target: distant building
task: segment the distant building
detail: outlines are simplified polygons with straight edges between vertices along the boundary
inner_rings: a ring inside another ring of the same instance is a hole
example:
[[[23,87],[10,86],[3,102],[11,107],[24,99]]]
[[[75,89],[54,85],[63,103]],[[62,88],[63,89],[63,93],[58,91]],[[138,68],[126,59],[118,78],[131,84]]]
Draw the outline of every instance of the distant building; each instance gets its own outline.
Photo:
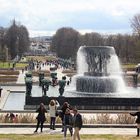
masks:
[[[31,41],[30,50],[31,52],[29,53],[32,53],[34,55],[39,55],[48,54],[50,50],[50,48],[52,41],[52,37],[44,36],[42,37],[35,37],[30,39]]]

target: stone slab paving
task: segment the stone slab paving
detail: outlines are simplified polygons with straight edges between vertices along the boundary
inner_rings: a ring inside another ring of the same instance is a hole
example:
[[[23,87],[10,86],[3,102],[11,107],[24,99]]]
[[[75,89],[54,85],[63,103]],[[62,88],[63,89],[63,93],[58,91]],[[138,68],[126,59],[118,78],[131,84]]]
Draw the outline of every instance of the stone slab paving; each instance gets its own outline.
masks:
[[[11,92],[5,89],[3,89],[2,92],[0,99],[0,110],[3,109],[4,106],[7,100],[10,93]]]
[[[80,132],[80,134],[106,134],[121,135],[134,135],[135,137],[136,133],[136,128],[82,128]],[[34,132],[35,128],[0,128],[0,134],[34,134]],[[42,135],[43,134],[64,134],[61,132],[61,128],[57,128],[56,130],[51,130],[48,128],[44,128]],[[39,134],[40,132],[40,128],[38,132]]]

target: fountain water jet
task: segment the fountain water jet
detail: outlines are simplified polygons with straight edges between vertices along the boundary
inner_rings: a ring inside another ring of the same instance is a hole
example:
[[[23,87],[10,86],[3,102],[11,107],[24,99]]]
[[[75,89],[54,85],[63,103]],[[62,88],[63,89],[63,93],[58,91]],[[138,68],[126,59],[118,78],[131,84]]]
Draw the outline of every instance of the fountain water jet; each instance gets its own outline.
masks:
[[[119,92],[120,87],[121,85],[121,92],[124,91],[125,91],[125,85],[121,75],[122,73],[119,62],[118,58],[113,47],[107,46],[92,47],[90,46],[81,46],[78,51],[77,58],[78,71],[78,75],[76,77],[76,91],[86,93],[106,93]]]

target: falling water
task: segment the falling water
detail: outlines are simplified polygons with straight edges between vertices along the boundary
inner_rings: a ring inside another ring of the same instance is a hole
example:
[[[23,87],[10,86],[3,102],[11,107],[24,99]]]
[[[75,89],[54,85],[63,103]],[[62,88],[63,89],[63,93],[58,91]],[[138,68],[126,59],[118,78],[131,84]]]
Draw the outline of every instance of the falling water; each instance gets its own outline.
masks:
[[[110,61],[110,63],[108,65],[108,70],[110,73],[110,77],[114,77],[114,78],[118,79],[118,83],[117,92],[122,92],[122,93],[126,92],[126,87],[125,83],[123,79],[123,74],[119,60],[117,55],[112,55]]]
[[[103,92],[101,93],[108,92],[120,92],[120,88],[122,93],[123,92],[126,91],[125,88],[125,84],[122,77],[122,71],[120,65],[119,60],[117,56],[113,47],[108,46],[90,47],[83,46],[79,48],[77,55],[77,70],[78,74],[73,78],[77,80],[73,80],[76,85],[76,90],[82,92]]]

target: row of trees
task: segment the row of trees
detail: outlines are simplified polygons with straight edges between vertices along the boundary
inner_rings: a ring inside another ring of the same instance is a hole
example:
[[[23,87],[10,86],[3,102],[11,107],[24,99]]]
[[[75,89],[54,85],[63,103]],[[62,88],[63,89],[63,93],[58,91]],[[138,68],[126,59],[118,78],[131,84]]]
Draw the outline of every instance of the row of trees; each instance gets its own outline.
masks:
[[[21,56],[24,52],[28,51],[30,42],[29,38],[29,34],[28,31],[25,26],[21,25],[18,25],[15,21],[14,19],[12,23],[12,24],[9,28],[5,28],[1,27],[0,30],[0,47],[2,51],[6,45],[7,48],[8,46],[9,53],[11,57],[11,59],[15,58],[16,54],[17,55]]]
[[[95,32],[89,33],[84,34],[86,35],[81,35],[79,32],[72,28],[61,28],[57,30],[55,35],[53,36],[51,49],[57,53],[58,57],[64,58],[67,59],[71,58],[75,59],[78,48],[83,45],[90,46],[113,46],[115,49],[117,54],[120,58],[122,62],[138,62],[140,57],[140,14],[136,14],[131,21],[131,25],[133,30],[133,34],[125,34],[107,35],[103,35]],[[4,49],[3,48],[7,45],[9,52],[11,56],[11,58],[14,58],[17,54],[21,56],[23,53],[28,51],[30,43],[29,39],[29,35],[28,31],[25,26],[17,24],[13,19],[12,25],[8,28],[0,28],[0,48]]]
[[[140,15],[138,14],[139,15],[135,15],[131,21],[131,25],[134,31],[132,35],[128,34],[124,34],[108,35],[103,35],[95,32],[89,33],[84,34],[86,35],[82,35],[77,31],[72,28],[62,28],[58,29],[56,33],[53,37],[52,44],[52,51],[56,51],[56,52],[58,56],[66,59],[73,58],[75,59],[76,57],[76,53],[79,47],[80,46],[84,45],[89,46],[113,46],[115,49],[117,54],[120,58],[122,62],[138,62],[140,59]]]

